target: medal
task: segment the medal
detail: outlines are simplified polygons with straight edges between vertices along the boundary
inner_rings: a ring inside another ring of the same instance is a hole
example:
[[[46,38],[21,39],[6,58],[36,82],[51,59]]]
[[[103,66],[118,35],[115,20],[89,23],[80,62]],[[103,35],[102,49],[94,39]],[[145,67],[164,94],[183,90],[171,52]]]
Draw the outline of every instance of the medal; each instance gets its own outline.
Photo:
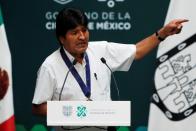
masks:
[[[90,99],[91,93],[91,85],[90,66],[89,59],[87,53],[85,54],[84,58],[86,61],[86,67],[85,65],[86,71],[86,85],[85,83],[82,79],[78,72],[77,71],[74,66],[72,68],[72,64],[65,52],[64,51],[62,46],[60,50],[60,51],[62,58],[64,61],[68,68],[70,68],[70,72],[71,72],[73,76],[76,80],[80,87],[83,93],[88,99],[88,101],[93,101]]]

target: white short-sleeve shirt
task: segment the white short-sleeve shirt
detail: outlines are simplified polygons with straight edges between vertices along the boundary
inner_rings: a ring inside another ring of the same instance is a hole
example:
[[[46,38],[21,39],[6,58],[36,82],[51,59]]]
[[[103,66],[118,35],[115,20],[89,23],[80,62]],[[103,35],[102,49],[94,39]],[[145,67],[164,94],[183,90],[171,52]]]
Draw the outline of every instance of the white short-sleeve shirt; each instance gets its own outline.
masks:
[[[136,51],[136,46],[131,44],[126,44],[112,43],[105,41],[99,41],[97,42],[89,42],[88,48],[87,48],[86,52],[89,58],[90,69],[91,83],[91,99],[97,101],[104,101],[111,100],[110,91],[111,71],[101,62],[100,58],[104,57],[109,67],[114,71],[128,71],[134,59]],[[33,101],[34,104],[40,104],[45,102],[49,100],[58,100],[61,89],[66,75],[68,71],[68,68],[62,58],[60,52],[60,48],[53,53],[49,56],[48,56],[39,69],[38,74],[35,91]],[[61,100],[87,100],[75,78],[73,77],[72,73],[69,73],[62,93]],[[74,66],[85,83],[86,84],[85,64],[87,63],[83,59],[83,64],[78,63]],[[73,56],[66,51],[65,52],[70,60],[70,62],[74,60]]]

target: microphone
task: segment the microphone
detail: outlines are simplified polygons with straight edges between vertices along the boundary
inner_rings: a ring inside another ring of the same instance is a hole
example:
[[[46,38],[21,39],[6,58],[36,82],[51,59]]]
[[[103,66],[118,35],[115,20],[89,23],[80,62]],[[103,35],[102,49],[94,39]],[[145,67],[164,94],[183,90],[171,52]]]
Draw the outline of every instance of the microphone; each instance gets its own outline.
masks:
[[[71,70],[77,62],[77,60],[75,58],[73,62],[72,61],[72,66],[69,68],[64,80],[63,84],[61,88],[61,90],[59,96],[59,102],[61,99],[61,97],[64,87],[66,81],[69,73],[70,73]]]
[[[116,80],[113,72],[106,62],[105,58],[101,57],[103,58],[100,59],[103,64],[105,64],[110,71],[112,75],[112,79],[113,78],[116,89],[117,90],[118,100],[120,100],[120,96],[119,93],[120,95],[119,90],[117,83],[117,81]]]

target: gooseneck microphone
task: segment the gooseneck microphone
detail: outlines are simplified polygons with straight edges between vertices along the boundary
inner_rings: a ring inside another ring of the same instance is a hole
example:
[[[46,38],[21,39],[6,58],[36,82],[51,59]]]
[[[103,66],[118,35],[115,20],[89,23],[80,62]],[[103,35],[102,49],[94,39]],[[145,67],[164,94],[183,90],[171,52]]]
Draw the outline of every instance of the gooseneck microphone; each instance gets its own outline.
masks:
[[[67,72],[62,86],[61,89],[59,96],[59,102],[61,99],[61,97],[64,87],[65,84],[68,76],[71,70],[77,62],[77,60],[75,58],[73,62],[72,61],[72,65],[68,70],[68,72]]]
[[[120,100],[120,95],[118,86],[113,72],[106,62],[105,58],[101,57],[103,58],[100,59],[102,63],[106,65],[106,66],[110,71],[112,75],[112,79],[113,78],[116,89],[117,90],[118,100]]]

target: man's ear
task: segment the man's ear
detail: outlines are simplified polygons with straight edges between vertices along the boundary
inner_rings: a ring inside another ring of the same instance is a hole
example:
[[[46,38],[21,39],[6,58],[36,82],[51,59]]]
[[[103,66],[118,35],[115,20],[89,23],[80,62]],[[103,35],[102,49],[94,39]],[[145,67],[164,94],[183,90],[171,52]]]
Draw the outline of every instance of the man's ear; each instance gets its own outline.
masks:
[[[62,45],[65,41],[65,37],[63,36],[59,36],[59,40]]]

